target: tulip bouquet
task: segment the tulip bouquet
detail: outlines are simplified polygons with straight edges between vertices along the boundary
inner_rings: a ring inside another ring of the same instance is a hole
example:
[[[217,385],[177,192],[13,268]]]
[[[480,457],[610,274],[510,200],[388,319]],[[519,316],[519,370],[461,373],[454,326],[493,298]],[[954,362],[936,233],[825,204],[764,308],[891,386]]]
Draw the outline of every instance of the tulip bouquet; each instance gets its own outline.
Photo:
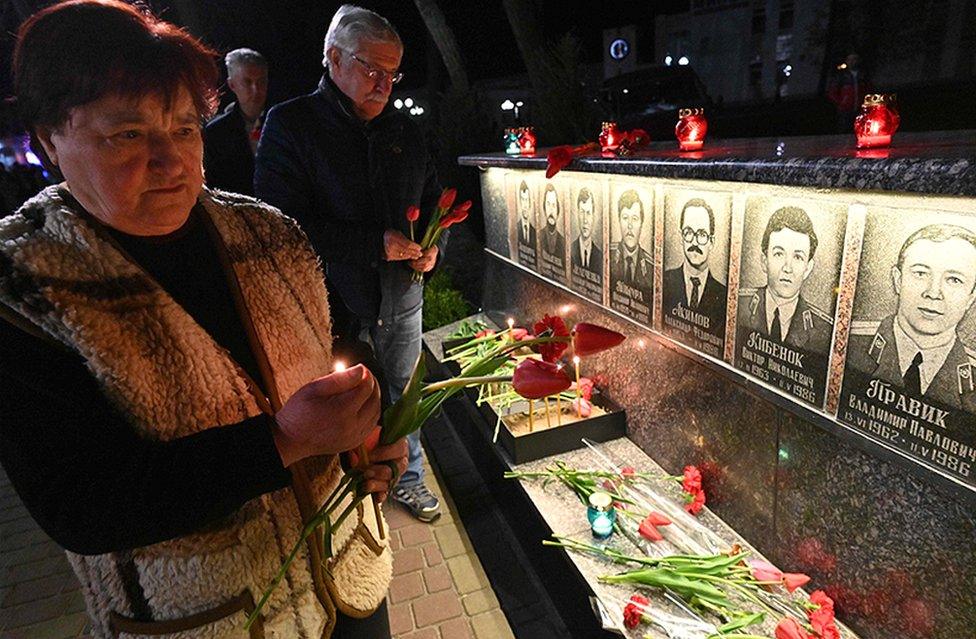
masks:
[[[545,345],[561,344],[561,351],[572,346],[577,353],[592,354],[612,347],[623,341],[624,335],[595,325],[578,323],[572,333],[558,334],[547,331],[520,342],[509,340],[496,344],[465,365],[456,377],[443,381],[424,383],[426,372],[423,353],[418,359],[401,397],[384,411],[380,425],[356,452],[352,468],[347,470],[329,498],[306,523],[298,540],[248,619],[248,627],[259,614],[307,539],[313,535],[322,546],[321,554],[324,559],[332,558],[332,534],[358,507],[366,497],[364,472],[368,464],[368,453],[378,445],[389,445],[416,431],[437,412],[446,400],[467,387],[510,381],[517,394],[529,399],[542,397],[568,389],[573,384],[563,372],[548,362],[527,358],[516,364],[511,374],[499,374],[499,369],[510,360],[513,352],[525,346],[541,348]]]
[[[452,207],[458,192],[453,188],[448,188],[443,190],[420,243],[421,249],[425,251],[437,244],[445,230],[451,226],[467,219],[472,203],[470,199]],[[410,235],[411,241],[415,241],[414,224],[420,217],[420,209],[415,205],[410,205],[406,211],[406,217],[410,225]],[[414,281],[420,283],[423,279],[423,273],[415,272],[413,277]]]

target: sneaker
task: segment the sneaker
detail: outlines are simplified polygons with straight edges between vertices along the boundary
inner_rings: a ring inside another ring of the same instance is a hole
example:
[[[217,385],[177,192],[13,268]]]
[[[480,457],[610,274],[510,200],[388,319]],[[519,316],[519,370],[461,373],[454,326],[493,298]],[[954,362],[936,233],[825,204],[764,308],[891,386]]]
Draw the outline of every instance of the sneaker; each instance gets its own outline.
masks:
[[[428,523],[434,521],[440,516],[439,501],[436,496],[431,493],[425,484],[421,483],[413,486],[395,488],[393,496],[396,501],[404,506],[419,520]]]

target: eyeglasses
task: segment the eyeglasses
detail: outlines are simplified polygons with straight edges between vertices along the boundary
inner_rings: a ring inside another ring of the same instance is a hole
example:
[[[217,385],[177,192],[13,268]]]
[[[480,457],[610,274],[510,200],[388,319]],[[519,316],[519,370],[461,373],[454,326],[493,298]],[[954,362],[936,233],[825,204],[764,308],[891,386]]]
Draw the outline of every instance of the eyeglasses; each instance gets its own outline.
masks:
[[[398,71],[391,72],[381,69],[377,69],[362,59],[352,52],[347,52],[349,56],[362,65],[365,71],[366,77],[375,82],[388,78],[392,84],[398,83],[403,77],[403,73]]]
[[[690,227],[685,227],[682,231],[682,236],[685,242],[690,243],[695,240],[699,245],[705,246],[710,241],[711,235],[707,230],[703,229],[696,231]]]

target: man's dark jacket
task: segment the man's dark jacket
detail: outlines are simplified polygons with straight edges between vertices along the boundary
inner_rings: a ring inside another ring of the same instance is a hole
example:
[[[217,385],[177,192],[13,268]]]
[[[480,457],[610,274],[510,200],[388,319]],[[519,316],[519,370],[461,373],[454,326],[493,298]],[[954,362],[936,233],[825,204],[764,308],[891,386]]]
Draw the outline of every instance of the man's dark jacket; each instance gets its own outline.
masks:
[[[235,102],[207,124],[204,133],[204,164],[206,172],[206,182],[209,187],[247,195],[254,195],[253,179],[255,163],[244,121],[239,105]]]
[[[279,208],[299,222],[323,261],[335,313],[336,295],[359,320],[371,321],[393,310],[411,308],[422,301],[422,287],[411,285],[413,271],[407,262],[385,262],[383,251],[383,236],[386,229],[397,229],[409,237],[409,224],[404,216],[408,205],[420,205],[422,214],[414,229],[418,243],[440,195],[436,172],[420,128],[405,114],[390,107],[366,124],[355,116],[349,101],[325,75],[315,92],[274,106],[267,116],[257,154],[254,180],[256,197]]]

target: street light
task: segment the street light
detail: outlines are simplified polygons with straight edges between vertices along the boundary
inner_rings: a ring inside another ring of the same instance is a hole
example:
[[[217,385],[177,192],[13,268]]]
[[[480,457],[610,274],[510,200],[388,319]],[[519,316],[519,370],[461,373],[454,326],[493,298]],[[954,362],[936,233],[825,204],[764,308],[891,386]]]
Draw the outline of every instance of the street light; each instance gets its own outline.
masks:
[[[685,66],[689,64],[689,60],[687,56],[681,56],[678,60],[678,65]]]
[[[394,107],[397,109],[401,109],[404,105],[404,103],[402,99],[397,98],[394,102]]]
[[[673,59],[671,55],[669,53],[664,59],[664,64],[668,66],[671,66]]]

